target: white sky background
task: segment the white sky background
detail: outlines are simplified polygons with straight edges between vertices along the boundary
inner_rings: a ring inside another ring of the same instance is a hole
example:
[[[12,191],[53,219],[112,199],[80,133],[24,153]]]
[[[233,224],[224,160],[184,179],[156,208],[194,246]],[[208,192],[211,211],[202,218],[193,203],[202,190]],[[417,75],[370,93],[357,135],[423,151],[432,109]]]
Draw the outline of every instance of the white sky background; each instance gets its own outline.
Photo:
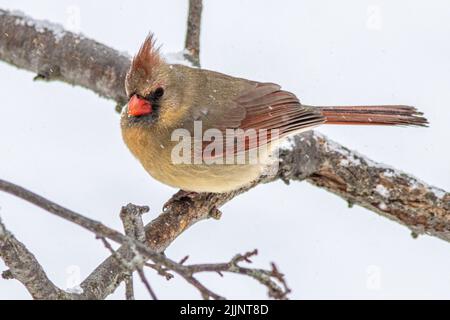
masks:
[[[450,115],[450,1],[368,1],[364,0],[328,1],[229,1],[205,0],[201,45],[202,67],[256,80],[275,82],[298,95],[303,103],[320,105],[393,103],[415,105],[425,112],[432,125],[427,129],[403,128],[321,127],[320,131],[337,141],[372,158],[411,173],[429,183],[450,191],[450,152],[448,147]],[[221,262],[229,260],[234,254],[258,248],[260,252],[254,266],[268,267],[270,261],[275,261],[293,290],[291,298],[450,298],[450,245],[425,235],[413,240],[408,229],[359,207],[348,208],[345,201],[306,183],[293,183],[289,187],[280,182],[258,187],[224,206],[221,221],[210,220],[194,226],[173,243],[166,253],[176,261],[189,253],[191,262]],[[114,103],[97,97],[93,92],[60,83],[32,82],[33,75],[0,62],[0,177],[15,182],[76,211],[121,230],[119,208],[128,202],[151,205],[151,212],[145,218],[147,222],[158,214],[163,203],[176,191],[150,178],[128,151],[121,140],[118,115],[114,111]],[[47,19],[79,30],[86,35],[122,51],[134,54],[150,29],[155,33],[165,52],[180,51],[184,43],[187,1],[55,1],[0,0],[0,8],[20,10],[33,17]],[[0,214],[7,227],[33,252],[57,286],[66,288],[85,278],[109,253],[93,235],[13,197],[0,193]],[[212,274],[199,277],[212,289],[229,298],[266,298],[266,289],[246,277],[227,275],[224,279]],[[199,294],[181,279],[167,281],[148,270],[149,280],[160,298],[199,298]],[[18,281],[0,279],[0,299],[29,298],[28,294]],[[137,278],[137,298],[150,298]],[[124,298],[122,286],[111,298]],[[6,269],[0,261],[0,270]]]

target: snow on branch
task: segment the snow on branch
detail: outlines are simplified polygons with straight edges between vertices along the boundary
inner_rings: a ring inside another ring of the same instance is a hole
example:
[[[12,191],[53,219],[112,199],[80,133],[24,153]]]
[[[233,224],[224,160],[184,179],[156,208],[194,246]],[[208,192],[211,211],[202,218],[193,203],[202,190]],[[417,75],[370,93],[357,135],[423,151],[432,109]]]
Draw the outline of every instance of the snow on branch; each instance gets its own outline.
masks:
[[[130,58],[126,55],[108,47],[96,41],[89,39],[82,35],[66,31],[59,25],[45,21],[32,19],[17,11],[10,12],[0,9],[0,59],[19,68],[34,72],[38,79],[49,80],[58,80],[89,89],[103,97],[115,100],[119,104],[124,105],[127,99],[124,88],[124,79],[130,63]]]

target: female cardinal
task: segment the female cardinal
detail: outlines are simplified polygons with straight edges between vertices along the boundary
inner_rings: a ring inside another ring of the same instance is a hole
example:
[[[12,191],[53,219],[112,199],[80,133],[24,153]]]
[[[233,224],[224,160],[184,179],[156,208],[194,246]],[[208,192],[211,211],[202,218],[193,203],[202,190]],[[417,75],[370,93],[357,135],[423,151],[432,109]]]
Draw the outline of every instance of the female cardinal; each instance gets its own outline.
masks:
[[[257,178],[262,172],[266,158],[270,157],[273,148],[286,137],[325,124],[394,125],[409,125],[424,126],[428,123],[414,107],[400,105],[376,106],[314,107],[301,104],[294,94],[281,90],[279,85],[271,83],[262,83],[234,77],[211,71],[166,63],[159,54],[151,34],[146,40],[135,57],[127,74],[125,86],[129,101],[121,115],[121,125],[124,141],[151,176],[164,183],[191,192],[227,192],[243,186]],[[227,139],[219,137],[221,132],[225,137],[230,129],[257,132],[256,138],[249,135],[241,147],[224,148],[217,148],[205,156],[204,152],[208,147],[208,141],[199,141],[205,136],[195,137],[189,143],[189,148],[196,154],[204,156],[200,161],[183,162],[175,161],[173,152],[180,142],[172,138],[177,129],[194,136],[195,126],[200,122],[202,131],[215,130],[215,143],[222,143]],[[252,162],[247,159],[242,163],[230,163],[226,161],[205,161],[226,156],[247,155],[257,149],[258,162]]]

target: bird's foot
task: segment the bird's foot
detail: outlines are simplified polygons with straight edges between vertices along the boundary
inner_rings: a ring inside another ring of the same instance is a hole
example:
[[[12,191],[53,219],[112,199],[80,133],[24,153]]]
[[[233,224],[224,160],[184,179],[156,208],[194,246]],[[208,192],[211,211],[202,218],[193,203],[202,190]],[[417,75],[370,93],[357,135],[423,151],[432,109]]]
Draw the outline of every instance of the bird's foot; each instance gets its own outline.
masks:
[[[180,190],[175,194],[165,203],[163,207],[163,211],[165,211],[170,208],[177,203],[188,200],[189,201],[193,199],[194,197],[198,195],[198,193],[196,192],[181,190]]]

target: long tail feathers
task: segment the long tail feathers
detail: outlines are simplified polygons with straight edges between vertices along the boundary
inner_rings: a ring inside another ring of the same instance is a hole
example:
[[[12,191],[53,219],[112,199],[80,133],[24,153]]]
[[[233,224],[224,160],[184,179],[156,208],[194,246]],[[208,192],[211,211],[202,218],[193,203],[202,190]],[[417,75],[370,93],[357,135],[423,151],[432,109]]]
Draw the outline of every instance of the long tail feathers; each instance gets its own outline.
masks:
[[[423,113],[419,112],[416,108],[410,106],[400,105],[379,105],[375,106],[347,106],[325,107],[318,107],[326,119],[326,124],[363,125],[381,125],[404,126],[427,126],[428,122],[426,118],[422,117]]]

